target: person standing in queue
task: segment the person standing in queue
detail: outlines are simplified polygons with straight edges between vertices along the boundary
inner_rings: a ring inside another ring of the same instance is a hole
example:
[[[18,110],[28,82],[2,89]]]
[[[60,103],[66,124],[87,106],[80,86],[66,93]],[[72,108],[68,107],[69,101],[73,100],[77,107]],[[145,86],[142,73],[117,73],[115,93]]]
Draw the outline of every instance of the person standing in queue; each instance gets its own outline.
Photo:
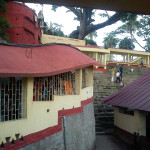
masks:
[[[119,69],[116,74],[116,84],[118,80],[120,84],[120,74]]]
[[[119,69],[120,71],[120,76],[122,79],[123,69],[123,65],[120,65]]]

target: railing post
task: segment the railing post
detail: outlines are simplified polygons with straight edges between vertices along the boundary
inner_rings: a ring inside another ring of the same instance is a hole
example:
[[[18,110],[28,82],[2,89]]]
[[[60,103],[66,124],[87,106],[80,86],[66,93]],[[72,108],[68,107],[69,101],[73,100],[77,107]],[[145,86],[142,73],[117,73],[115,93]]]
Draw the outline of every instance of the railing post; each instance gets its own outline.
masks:
[[[95,58],[97,62],[99,62],[98,59],[98,52],[96,52],[95,56],[96,54]],[[98,68],[98,66],[95,67]]]
[[[147,56],[147,65],[149,68],[149,56]]]
[[[107,54],[105,52],[104,57],[104,69],[106,69],[106,60],[107,62],[106,56]]]
[[[128,61],[128,66],[130,66],[129,62],[130,64],[130,54],[128,54],[128,59],[127,63]]]
[[[123,55],[123,61],[125,64],[125,55]]]

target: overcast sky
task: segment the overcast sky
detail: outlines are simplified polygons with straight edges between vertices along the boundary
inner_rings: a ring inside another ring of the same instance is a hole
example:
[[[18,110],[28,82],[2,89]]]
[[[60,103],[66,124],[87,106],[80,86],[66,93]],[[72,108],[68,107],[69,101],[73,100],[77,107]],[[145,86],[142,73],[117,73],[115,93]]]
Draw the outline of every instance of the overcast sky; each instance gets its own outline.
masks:
[[[51,5],[43,5],[43,7],[44,21],[48,23],[49,24],[50,22],[55,23],[57,23],[63,26],[62,31],[63,29],[64,34],[69,35],[72,31],[76,29],[79,24],[79,22],[74,20],[73,19],[75,15],[74,14],[70,12],[66,13],[66,10],[68,10],[64,7],[58,8],[56,12],[52,11],[51,9]],[[98,46],[103,46],[103,38],[107,35],[105,34],[115,30],[119,26],[121,25],[121,21],[118,21],[118,22],[110,26],[108,26],[99,30],[97,30],[97,35],[98,35],[96,39],[94,40],[97,42]],[[105,21],[105,18],[103,18],[98,15],[101,12],[105,12],[101,10],[97,10],[95,14],[95,22],[92,24],[96,24]],[[38,13],[39,11],[43,9],[42,8],[40,4],[32,4],[26,3],[27,6],[35,10],[38,15]],[[137,44],[135,50],[141,50],[141,49]],[[114,12],[112,12],[108,11],[109,14],[114,14]],[[120,38],[124,38],[125,37],[120,35],[119,39]]]

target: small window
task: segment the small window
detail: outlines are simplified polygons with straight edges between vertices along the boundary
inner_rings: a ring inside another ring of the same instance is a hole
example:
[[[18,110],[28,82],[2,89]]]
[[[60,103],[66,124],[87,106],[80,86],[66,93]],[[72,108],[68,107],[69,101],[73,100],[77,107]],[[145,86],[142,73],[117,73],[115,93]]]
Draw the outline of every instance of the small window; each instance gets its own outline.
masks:
[[[69,72],[57,75],[46,77],[38,77],[34,78],[33,98],[33,101],[52,101],[54,95],[71,95],[76,94],[75,81],[75,71],[71,71],[73,72]]]
[[[134,116],[134,110],[128,108],[120,107],[119,108],[119,112],[121,113],[130,115]]]
[[[10,78],[4,77],[6,78],[0,78],[0,122],[12,120],[16,120],[18,119],[25,118],[26,104],[26,82],[24,78],[16,78],[8,77]]]

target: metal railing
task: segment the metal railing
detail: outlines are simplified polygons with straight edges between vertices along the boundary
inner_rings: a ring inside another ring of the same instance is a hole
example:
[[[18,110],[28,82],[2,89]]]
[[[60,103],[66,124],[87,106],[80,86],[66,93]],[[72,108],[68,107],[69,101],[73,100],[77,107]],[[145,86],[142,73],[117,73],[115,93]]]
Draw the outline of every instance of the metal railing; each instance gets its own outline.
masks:
[[[25,78],[18,78],[10,77],[6,77],[4,78],[0,78],[0,122],[12,120],[16,120],[18,119],[25,118],[26,106],[26,82]]]
[[[62,74],[46,77],[35,77],[34,79],[33,96],[33,101],[52,101],[54,95],[70,95],[77,94],[76,88],[75,85],[75,71],[71,71],[73,72],[62,73]]]

